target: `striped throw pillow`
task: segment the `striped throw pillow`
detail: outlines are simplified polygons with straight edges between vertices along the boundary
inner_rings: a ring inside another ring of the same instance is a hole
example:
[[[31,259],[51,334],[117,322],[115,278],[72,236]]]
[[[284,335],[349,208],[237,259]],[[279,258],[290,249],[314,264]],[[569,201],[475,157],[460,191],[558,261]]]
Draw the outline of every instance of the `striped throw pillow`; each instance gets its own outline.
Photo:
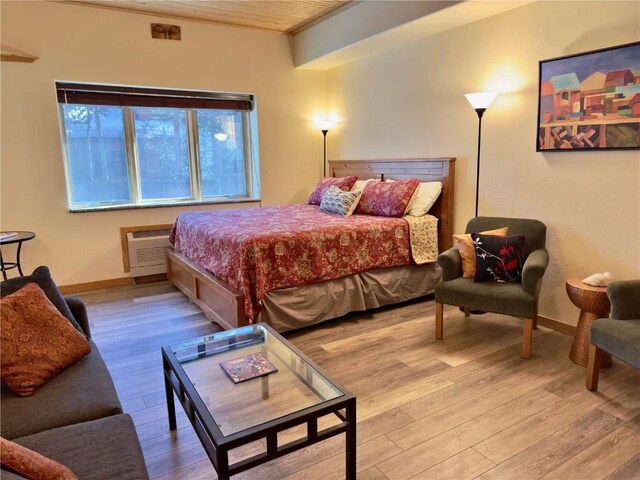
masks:
[[[334,213],[346,216],[352,215],[357,205],[361,195],[361,191],[342,191],[339,187],[331,186],[325,193],[322,198],[320,205],[320,210],[330,213]]]

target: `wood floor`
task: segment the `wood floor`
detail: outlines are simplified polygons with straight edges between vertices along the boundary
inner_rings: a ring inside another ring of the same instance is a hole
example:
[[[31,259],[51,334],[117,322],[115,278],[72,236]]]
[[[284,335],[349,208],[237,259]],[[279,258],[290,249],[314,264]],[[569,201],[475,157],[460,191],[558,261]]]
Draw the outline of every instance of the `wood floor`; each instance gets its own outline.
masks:
[[[584,387],[585,369],[568,360],[572,337],[540,327],[534,334],[532,359],[520,359],[522,323],[515,319],[491,314],[466,318],[458,309],[445,308],[445,339],[434,341],[434,301],[429,299],[355,315],[286,337],[326,370],[328,374],[358,396],[358,480],[496,479],[617,480],[640,478],[640,372],[615,360],[612,368],[602,371],[599,392],[589,392]],[[167,282],[103,290],[80,295],[87,303],[94,337],[112,374],[125,411],[133,417],[152,479],[216,479],[215,472],[179,405],[178,431],[169,433],[164,395],[160,346],[216,331],[218,326],[209,322],[193,304]],[[344,479],[344,439],[342,435],[233,477],[249,480]],[[236,453],[239,457],[263,446],[255,444]]]

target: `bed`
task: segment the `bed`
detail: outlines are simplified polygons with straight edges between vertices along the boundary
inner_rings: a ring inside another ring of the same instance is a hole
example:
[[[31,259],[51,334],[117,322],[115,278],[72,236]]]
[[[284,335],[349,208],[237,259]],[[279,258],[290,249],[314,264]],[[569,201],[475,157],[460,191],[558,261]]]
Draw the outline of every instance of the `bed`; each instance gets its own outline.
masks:
[[[277,278],[266,286],[262,284],[262,277],[252,276],[256,292],[242,287],[233,276],[235,266],[240,273],[241,264],[230,264],[230,270],[219,275],[229,281],[223,281],[205,267],[210,265],[208,256],[212,252],[219,257],[225,253],[214,244],[206,251],[199,251],[207,237],[197,227],[205,215],[216,215],[209,212],[190,212],[179,217],[182,238],[190,238],[191,249],[185,248],[186,240],[181,243],[174,238],[175,246],[167,250],[167,276],[170,281],[200,307],[208,318],[226,328],[234,328],[258,321],[267,322],[279,331],[293,330],[341,316],[352,311],[359,311],[404,301],[431,293],[442,273],[435,262],[424,265],[408,265],[397,257],[404,252],[401,242],[386,249],[390,256],[364,270],[358,269],[351,273],[348,265],[341,266],[344,270],[329,280],[318,281],[314,271],[304,271],[310,284],[285,286],[289,280]],[[454,177],[455,158],[434,158],[430,159],[367,160],[329,161],[330,171],[335,178],[354,175],[362,179],[403,180],[415,177],[422,181],[440,181],[444,185],[441,194],[429,213],[438,219],[438,246],[440,251],[450,248],[452,240]],[[228,212],[226,222],[249,225],[256,222],[256,215],[283,215],[283,225],[289,215],[294,223],[296,216],[311,215],[310,206],[269,207]],[[355,230],[349,233],[355,242],[367,242],[366,237],[359,238]],[[291,236],[285,226],[281,234],[285,243]],[[257,254],[252,250],[243,256],[252,258]],[[214,230],[224,228],[223,224],[207,227]],[[374,224],[379,220],[369,216],[369,223]],[[306,256],[305,249],[295,252]],[[407,223],[400,218],[396,222]],[[230,282],[240,286],[236,289]]]

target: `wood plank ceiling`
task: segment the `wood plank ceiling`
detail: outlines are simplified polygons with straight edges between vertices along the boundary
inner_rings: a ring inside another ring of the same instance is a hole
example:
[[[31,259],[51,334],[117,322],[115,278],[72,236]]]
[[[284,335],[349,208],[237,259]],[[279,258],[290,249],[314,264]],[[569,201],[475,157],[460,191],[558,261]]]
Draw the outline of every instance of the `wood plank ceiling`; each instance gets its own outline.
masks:
[[[71,4],[93,6],[140,13],[239,26],[251,27],[292,34],[352,2],[352,0],[161,0],[81,0],[71,1],[62,1]]]

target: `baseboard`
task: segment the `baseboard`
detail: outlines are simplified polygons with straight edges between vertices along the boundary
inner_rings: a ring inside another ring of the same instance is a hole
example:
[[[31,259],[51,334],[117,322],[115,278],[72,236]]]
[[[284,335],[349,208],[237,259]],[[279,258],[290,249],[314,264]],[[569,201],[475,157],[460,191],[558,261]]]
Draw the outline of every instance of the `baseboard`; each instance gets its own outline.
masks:
[[[123,286],[148,283],[165,280],[167,279],[166,273],[157,274],[138,277],[123,277],[76,284],[59,286],[60,292],[64,295],[74,294],[94,290]]]
[[[121,277],[119,278],[108,279],[82,283],[59,286],[61,293],[65,295],[107,288],[134,284],[133,277]]]
[[[537,316],[537,324],[562,333],[574,336],[576,328],[575,326],[568,324],[546,317],[542,316]]]

